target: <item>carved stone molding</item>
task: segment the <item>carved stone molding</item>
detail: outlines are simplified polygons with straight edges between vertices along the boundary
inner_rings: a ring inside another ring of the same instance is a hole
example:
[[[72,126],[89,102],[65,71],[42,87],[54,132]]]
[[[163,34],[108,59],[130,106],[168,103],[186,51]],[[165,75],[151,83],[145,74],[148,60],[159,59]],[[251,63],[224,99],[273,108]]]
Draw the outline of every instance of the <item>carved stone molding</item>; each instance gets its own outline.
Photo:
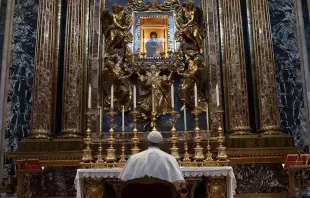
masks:
[[[35,72],[34,89],[33,98],[32,121],[32,128],[30,132],[30,138],[49,138],[52,134],[53,128],[53,124],[55,89],[57,80],[58,56],[58,47],[59,25],[58,21],[59,11],[59,6],[60,2],[57,0],[53,1],[47,0],[40,0],[39,5],[38,20],[37,24],[38,28],[36,45],[35,66]]]

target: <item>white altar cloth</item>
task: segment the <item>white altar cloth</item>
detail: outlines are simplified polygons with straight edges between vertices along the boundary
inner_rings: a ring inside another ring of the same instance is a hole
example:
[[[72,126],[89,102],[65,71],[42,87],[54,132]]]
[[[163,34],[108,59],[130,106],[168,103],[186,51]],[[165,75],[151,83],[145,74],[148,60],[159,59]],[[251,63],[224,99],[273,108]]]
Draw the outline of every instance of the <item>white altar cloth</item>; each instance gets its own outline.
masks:
[[[236,180],[233,171],[232,167],[226,166],[222,167],[181,167],[181,170],[185,178],[188,177],[199,177],[206,176],[204,177],[225,176],[227,179],[227,198],[231,198],[235,195],[236,185]],[[77,192],[76,195],[77,198],[83,198],[83,186],[84,178],[117,178],[122,170],[122,168],[104,168],[102,169],[78,169],[76,175],[74,184]]]

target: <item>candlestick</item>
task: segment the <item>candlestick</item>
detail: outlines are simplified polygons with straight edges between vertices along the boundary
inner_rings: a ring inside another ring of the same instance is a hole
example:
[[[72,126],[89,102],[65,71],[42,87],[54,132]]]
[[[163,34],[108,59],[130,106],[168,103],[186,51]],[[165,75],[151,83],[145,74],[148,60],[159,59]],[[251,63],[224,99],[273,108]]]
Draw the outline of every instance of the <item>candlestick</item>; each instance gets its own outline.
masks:
[[[153,88],[152,91],[152,112],[154,112],[155,108],[155,104],[154,97]]]
[[[122,132],[126,131],[125,130],[125,125],[124,112],[124,106],[122,106]]]
[[[99,132],[102,132],[102,109],[103,108],[99,107]]]
[[[206,159],[204,161],[203,165],[206,166],[218,166],[220,165],[218,161],[213,160],[212,154],[211,152],[210,137],[211,139],[210,135],[210,131],[208,131],[207,134],[207,150]]]
[[[216,88],[216,96],[217,106],[219,107],[220,106],[219,97],[219,87],[217,83]]]
[[[114,163],[116,159],[114,145],[115,141],[114,134],[114,117],[116,113],[112,110],[109,112],[110,118],[110,126],[109,135],[110,133],[109,142],[110,146],[109,147],[107,150],[106,162],[110,162]]]
[[[125,140],[124,136],[125,138],[125,134],[123,131],[122,136],[122,145],[121,149],[122,153],[121,152],[119,163],[123,164],[126,163],[125,147]]]
[[[197,89],[197,84],[195,83],[194,87],[195,101],[195,106],[196,108],[198,104],[198,100]]]
[[[174,84],[172,81],[171,88],[171,102],[172,112],[174,109]]]
[[[170,140],[172,144],[172,148],[170,148],[171,152],[171,155],[177,160],[179,160],[180,159],[179,152],[178,153],[179,148],[177,147],[178,139],[176,132],[175,124],[176,120],[175,118],[177,114],[177,112],[173,110],[172,109],[171,116],[172,127],[171,130],[171,138]]]
[[[99,141],[98,154],[96,163],[97,165],[103,163],[102,147],[102,133],[101,126],[102,114],[101,107],[99,107],[99,121],[100,125],[99,132]]]
[[[185,166],[189,166],[191,162],[190,158],[189,157],[188,149],[187,138],[187,133],[188,132],[184,131],[184,149],[183,162]]]
[[[111,109],[113,109],[114,105],[114,87],[112,84],[111,89]]]
[[[218,151],[217,159],[221,161],[228,161],[228,157],[226,153],[226,147],[224,147],[225,138],[223,134],[222,121],[222,116],[224,112],[224,111],[221,110],[221,108],[218,108],[218,111],[216,113],[216,118],[218,122],[218,137],[217,139],[219,144]]]
[[[136,97],[136,86],[134,84],[134,110],[136,107],[136,102],[137,104]]]
[[[91,93],[92,95],[91,90],[91,86],[89,83],[88,96],[88,108],[91,109]]]
[[[206,116],[207,128],[208,132],[210,130],[209,121],[209,108],[207,103],[206,110]]]
[[[197,108],[196,107],[192,113],[194,114],[195,118],[195,130],[194,128],[195,134],[194,141],[196,144],[196,145],[194,149],[195,153],[194,155],[194,159],[197,161],[202,161],[204,158],[203,149],[200,144],[201,143],[201,139],[199,125],[199,114],[201,113],[199,109]]]
[[[135,108],[131,113],[133,116],[133,139],[132,137],[133,148],[131,150],[133,155],[139,152],[140,150],[138,146],[139,140],[138,136],[137,121],[137,116],[138,114]]]
[[[92,143],[91,134],[91,128],[90,130],[91,124],[91,117],[93,114],[94,113],[88,110],[87,114],[86,112],[87,120],[87,124],[86,137],[84,139],[84,143],[86,144],[86,148],[83,150],[83,154],[82,161],[84,163],[91,162],[93,159],[92,155],[92,151],[90,147],[91,141]]]
[[[186,105],[184,105],[182,109],[183,109],[184,115],[184,131],[187,131],[187,122],[186,109]]]

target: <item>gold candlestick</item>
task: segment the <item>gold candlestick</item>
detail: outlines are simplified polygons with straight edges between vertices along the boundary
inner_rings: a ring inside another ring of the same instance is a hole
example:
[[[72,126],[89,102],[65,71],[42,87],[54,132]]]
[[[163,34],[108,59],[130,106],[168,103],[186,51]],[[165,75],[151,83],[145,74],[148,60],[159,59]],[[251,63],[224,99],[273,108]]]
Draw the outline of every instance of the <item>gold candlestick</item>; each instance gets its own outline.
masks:
[[[114,163],[116,161],[114,145],[115,141],[114,134],[114,117],[116,113],[115,113],[112,108],[110,112],[109,111],[110,119],[110,126],[109,135],[110,133],[109,142],[110,146],[109,147],[107,150],[106,162]]]
[[[226,153],[226,147],[223,146],[224,141],[225,143],[225,138],[223,134],[222,121],[222,116],[224,112],[220,107],[217,108],[219,108],[217,112],[216,111],[216,116],[218,123],[218,136],[217,140],[219,144],[218,151],[217,159],[222,161],[226,161],[228,157]]]
[[[153,126],[152,131],[157,131],[156,126],[156,111],[153,110],[152,113],[152,124]]]
[[[98,155],[96,163],[103,163],[104,162],[102,152],[102,132],[99,132],[99,144],[98,151]]]
[[[208,131],[207,142],[208,140],[207,151],[206,158],[203,163],[204,166],[219,166],[220,164],[219,162],[214,160],[212,156],[211,150],[210,139],[211,139],[210,135],[210,131]]]
[[[212,157],[211,149],[210,142],[210,134],[208,131],[208,136],[207,143],[208,141],[207,150],[207,155],[205,161],[206,162],[210,162],[214,161]]]
[[[125,138],[125,134],[123,131],[122,136],[122,145],[121,149],[122,153],[121,152],[119,163],[124,164],[122,163],[126,163],[125,147],[125,140],[124,136]]]
[[[87,124],[86,137],[84,139],[84,143],[86,144],[86,148],[83,151],[83,153],[82,162],[87,163],[87,162],[91,162],[93,159],[92,155],[92,151],[90,147],[91,141],[92,141],[91,136],[91,128],[90,130],[91,124],[91,117],[94,113],[90,110],[92,109],[88,109],[87,114],[86,112],[87,120]]]
[[[201,139],[199,125],[199,114],[201,113],[199,109],[196,107],[194,111],[192,113],[195,117],[195,133],[194,142],[196,143],[196,147],[194,149],[195,153],[194,155],[194,159],[197,161],[202,161],[204,158],[203,149],[200,144],[201,143]]]
[[[131,113],[133,116],[133,139],[132,137],[133,148],[131,150],[132,154],[135,154],[140,152],[140,150],[138,146],[139,140],[138,136],[137,121],[137,117],[138,113],[135,108]]]
[[[191,164],[191,162],[188,151],[187,136],[187,131],[184,131],[184,153],[183,160],[181,164],[182,165],[186,166],[190,166]]]
[[[178,138],[176,133],[175,122],[175,117],[177,113],[176,111],[172,110],[171,113],[171,120],[172,124],[171,133],[171,138],[172,148],[170,148],[171,152],[171,155],[178,161],[180,159],[179,152],[178,153],[179,148],[176,146],[178,142]]]

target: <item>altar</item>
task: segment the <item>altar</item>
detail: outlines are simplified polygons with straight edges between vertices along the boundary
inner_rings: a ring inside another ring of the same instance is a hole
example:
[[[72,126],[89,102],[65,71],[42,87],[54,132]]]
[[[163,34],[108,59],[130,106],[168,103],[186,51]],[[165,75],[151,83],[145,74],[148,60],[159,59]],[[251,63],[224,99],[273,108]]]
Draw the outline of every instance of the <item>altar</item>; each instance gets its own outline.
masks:
[[[206,197],[222,197],[233,198],[236,188],[236,181],[234,173],[232,167],[228,166],[221,167],[181,167],[181,170],[186,180],[186,187],[189,193],[182,198],[193,197],[195,189],[199,183],[203,182],[206,187]],[[107,168],[103,169],[78,169],[75,179],[76,196],[77,198],[90,197],[105,197],[104,183],[107,178],[113,183],[113,187],[116,192],[115,193],[117,196],[117,186],[121,181],[117,179],[122,169],[120,168]],[[97,193],[99,194],[92,194]]]
[[[39,9],[34,83],[29,136],[18,143],[18,152],[8,153],[8,157],[25,162],[35,160],[41,167],[40,173],[24,172],[23,168],[17,167],[17,175],[18,197],[38,191],[37,197],[50,193],[52,197],[56,197],[55,192],[59,187],[35,189],[38,185],[33,185],[34,181],[48,181],[41,179],[59,167],[67,167],[72,171],[64,179],[71,178],[70,182],[63,182],[72,186],[74,175],[77,197],[88,197],[87,192],[99,193],[96,198],[100,197],[110,190],[117,194],[121,182],[117,177],[130,156],[147,149],[146,135],[151,131],[159,131],[163,137],[162,150],[173,156],[179,163],[186,180],[187,195],[182,197],[193,197],[198,186],[204,188],[206,197],[216,198],[233,197],[236,187],[236,182],[232,167],[233,165],[240,181],[253,184],[248,173],[250,169],[255,174],[259,167],[271,167],[273,172],[282,170],[276,170],[285,160],[287,154],[300,152],[293,145],[292,137],[283,133],[279,124],[277,103],[273,54],[271,42],[269,22],[259,19],[269,19],[267,4],[251,3],[247,8],[260,11],[247,17],[253,25],[249,29],[253,37],[253,57],[247,57],[245,50],[240,5],[232,0],[213,1],[139,0],[126,1],[122,4],[110,4],[114,1],[94,0],[90,5],[75,0],[65,6],[61,19],[57,10],[62,10],[56,1],[40,1]],[[67,22],[60,27],[56,17]],[[245,58],[254,62],[249,69]],[[242,177],[245,168],[247,172],[248,180]],[[74,189],[67,197],[75,196]],[[265,171],[268,177],[277,177]],[[8,127],[14,134],[16,128]],[[252,169],[252,163],[256,168]]]

